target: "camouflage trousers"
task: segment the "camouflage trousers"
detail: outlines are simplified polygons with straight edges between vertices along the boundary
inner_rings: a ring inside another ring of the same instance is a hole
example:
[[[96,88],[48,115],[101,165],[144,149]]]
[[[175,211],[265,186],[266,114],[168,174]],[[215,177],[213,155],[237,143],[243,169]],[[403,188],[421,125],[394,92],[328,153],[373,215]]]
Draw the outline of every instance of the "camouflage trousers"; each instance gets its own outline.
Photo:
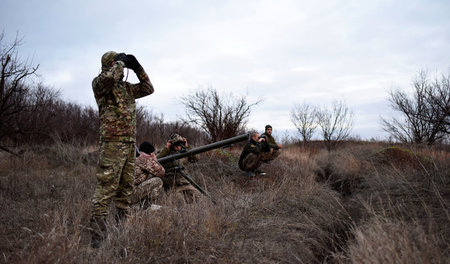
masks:
[[[277,158],[281,153],[282,152],[276,149],[271,148],[269,152],[262,152],[261,155],[262,155],[261,160],[264,162],[269,162]]]
[[[244,171],[253,171],[259,168],[263,162],[269,162],[273,160],[279,156],[280,155],[280,151],[279,150],[271,149],[271,151],[269,152],[262,152],[258,154],[252,153],[248,154],[242,161],[242,166]]]
[[[163,186],[163,182],[160,178],[156,177],[152,177],[152,178],[146,180],[138,185],[135,185],[133,190],[133,194],[131,196],[131,204],[134,205],[138,204],[143,200],[147,199],[151,200],[151,201],[156,199],[158,197]]]
[[[96,174],[97,180],[97,185],[92,200],[92,205],[91,209],[92,219],[98,222],[104,221],[104,220],[108,214],[108,209],[111,202],[114,201],[115,206],[118,210],[119,215],[126,215],[128,212],[130,204],[130,197],[133,191],[135,167],[135,147],[134,143],[122,142],[100,142],[100,152],[99,163]]]
[[[202,194],[187,180],[178,172],[167,172],[166,170],[166,175],[163,177],[164,187],[166,191],[174,192],[177,200],[183,201],[187,203],[191,203],[198,199]]]
[[[188,185],[175,186],[173,189],[178,200],[182,200],[187,203],[192,203],[199,199],[202,194],[192,185],[190,184],[186,184]]]
[[[242,159],[242,166],[241,168],[245,171],[253,171],[257,169],[261,166],[262,162],[262,157],[264,157],[260,154],[250,153]]]

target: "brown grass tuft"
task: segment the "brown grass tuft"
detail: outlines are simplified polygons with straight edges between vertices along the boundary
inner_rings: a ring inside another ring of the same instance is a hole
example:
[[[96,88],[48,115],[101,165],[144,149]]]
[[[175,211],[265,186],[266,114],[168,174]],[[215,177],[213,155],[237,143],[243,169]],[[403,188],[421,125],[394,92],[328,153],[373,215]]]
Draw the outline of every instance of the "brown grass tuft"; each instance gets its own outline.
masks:
[[[439,248],[440,238],[433,233],[427,232],[420,223],[402,221],[385,218],[381,216],[372,217],[369,222],[355,229],[355,239],[349,243],[348,253],[348,257],[351,263],[403,263],[407,264],[412,263],[447,263],[450,259],[444,256]]]
[[[347,151],[333,152],[326,152],[324,151],[316,156],[317,168],[316,172],[318,181],[325,182],[331,186],[332,188],[345,195],[349,195],[353,193],[361,181],[361,176],[362,162],[356,158],[353,154]]]
[[[391,147],[384,148],[376,152],[373,157],[373,160],[382,163],[389,164],[392,166],[397,166],[403,168],[420,169],[424,168],[431,169],[433,168],[433,161],[431,158],[410,149],[395,146]]]

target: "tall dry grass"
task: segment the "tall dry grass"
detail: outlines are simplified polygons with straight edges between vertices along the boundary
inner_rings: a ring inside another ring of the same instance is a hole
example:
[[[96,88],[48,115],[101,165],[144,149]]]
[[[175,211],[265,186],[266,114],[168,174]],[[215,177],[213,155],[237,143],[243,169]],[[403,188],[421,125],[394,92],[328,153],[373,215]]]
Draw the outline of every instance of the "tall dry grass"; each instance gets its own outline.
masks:
[[[449,156],[440,150],[434,151],[428,148],[412,148],[407,146],[387,147],[375,145],[375,148],[349,148],[336,153],[327,153],[317,157],[320,170],[330,169],[329,177],[343,181],[347,180],[357,173],[360,182],[353,188],[350,196],[344,196],[343,202],[347,210],[356,221],[352,231],[353,238],[349,241],[347,249],[337,254],[336,259],[343,263],[447,263],[450,259],[450,220],[449,213],[450,191]],[[354,160],[355,156],[359,166],[350,166],[348,160]]]
[[[325,263],[411,263],[446,263],[449,259],[449,219],[447,219],[449,198],[448,154],[429,150],[418,153],[433,160],[433,170],[425,170],[396,161],[381,151],[383,147],[374,144],[365,146],[350,146],[336,152],[309,151],[295,147],[284,149],[280,158],[262,167],[268,176],[251,179],[245,178],[236,166],[240,149],[213,151],[201,155],[198,163],[187,165],[186,172],[210,194],[212,200],[204,197],[194,204],[181,204],[172,193],[165,193],[157,202],[163,209],[134,211],[127,220],[118,224],[109,216],[108,221],[109,236],[98,250],[89,246],[88,222],[91,196],[95,187],[95,155],[88,155],[83,147],[59,144],[49,148],[25,152],[21,157],[2,155],[0,162],[0,197],[1,205],[0,262],[5,263]]]
[[[354,229],[355,239],[348,245],[348,253],[351,263],[448,263],[448,256],[445,256],[441,250],[439,243],[440,239],[434,232],[429,232],[419,223],[409,220],[403,220],[388,218],[381,215],[376,215],[371,218],[369,222]]]

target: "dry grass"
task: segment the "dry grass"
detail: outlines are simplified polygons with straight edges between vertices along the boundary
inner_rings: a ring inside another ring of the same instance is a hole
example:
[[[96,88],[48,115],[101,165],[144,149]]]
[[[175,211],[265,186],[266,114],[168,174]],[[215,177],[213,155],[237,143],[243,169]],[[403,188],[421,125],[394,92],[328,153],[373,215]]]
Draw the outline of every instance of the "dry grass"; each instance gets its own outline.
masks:
[[[446,263],[449,257],[444,257],[439,246],[439,238],[432,232],[428,232],[418,223],[407,221],[394,220],[380,216],[374,216],[369,223],[358,227],[354,230],[355,238],[349,245],[348,251],[349,257],[352,263],[411,263]]]
[[[326,152],[324,151],[318,154],[315,159],[318,167],[316,171],[318,181],[328,183],[332,188],[345,195],[351,195],[360,183],[362,177],[361,172],[363,166],[362,161],[358,159],[350,152],[347,149],[346,151],[334,152]]]
[[[89,233],[86,226],[88,222],[91,196],[95,187],[95,156],[87,155],[83,148],[59,144],[51,148],[28,151],[19,158],[2,154],[0,161],[0,199],[1,203],[0,262],[5,263],[324,263],[448,263],[450,254],[448,206],[450,202],[449,154],[445,151],[413,150],[432,160],[433,168],[412,166],[393,161],[389,163],[374,154],[384,148],[375,144],[363,146],[349,146],[336,152],[309,151],[295,147],[284,149],[280,158],[261,168],[268,173],[265,177],[253,179],[244,178],[237,167],[238,150],[214,151],[201,155],[199,162],[186,167],[187,173],[209,192],[214,202],[205,197],[196,203],[188,205],[182,204],[169,192],[157,202],[164,207],[157,211],[135,211],[127,221],[117,224],[110,217],[108,221],[109,235],[100,249],[92,249],[89,245]]]

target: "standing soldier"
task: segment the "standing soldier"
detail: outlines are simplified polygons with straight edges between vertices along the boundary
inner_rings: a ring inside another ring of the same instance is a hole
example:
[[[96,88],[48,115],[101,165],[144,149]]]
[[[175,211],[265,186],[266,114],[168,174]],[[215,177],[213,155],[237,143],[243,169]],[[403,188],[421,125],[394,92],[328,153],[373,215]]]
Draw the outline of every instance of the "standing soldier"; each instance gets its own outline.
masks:
[[[265,152],[263,155],[262,161],[264,162],[268,162],[272,160],[273,160],[279,156],[281,152],[282,151],[278,150],[282,148],[282,144],[277,144],[273,136],[272,135],[272,126],[270,125],[266,125],[265,128],[265,132],[260,136],[267,139],[266,140],[270,147],[270,151],[269,152]]]
[[[175,160],[177,161],[168,162],[163,164],[166,173],[164,177],[162,178],[163,180],[165,190],[173,189],[177,194],[177,195],[182,196],[185,202],[190,203],[198,199],[201,194],[189,181],[185,179],[181,174],[185,172],[179,171],[184,169],[181,160]],[[157,155],[157,159],[164,157],[169,156],[185,151],[190,148],[186,139],[178,134],[174,133],[170,137],[165,147],[161,149]],[[198,159],[195,156],[187,157],[187,161],[194,162]]]
[[[106,235],[106,220],[109,205],[113,200],[117,210],[116,215],[117,220],[127,215],[130,204],[130,196],[133,190],[135,165],[136,113],[135,99],[152,94],[154,89],[147,74],[134,56],[111,51],[104,54],[101,59],[102,69],[101,73],[93,80],[92,84],[95,97],[99,110],[100,122],[100,151],[99,163],[96,174],[97,184],[92,200],[91,231],[91,247],[99,247]],[[122,80],[124,76],[124,67],[133,70],[139,79],[139,83],[133,84]]]

